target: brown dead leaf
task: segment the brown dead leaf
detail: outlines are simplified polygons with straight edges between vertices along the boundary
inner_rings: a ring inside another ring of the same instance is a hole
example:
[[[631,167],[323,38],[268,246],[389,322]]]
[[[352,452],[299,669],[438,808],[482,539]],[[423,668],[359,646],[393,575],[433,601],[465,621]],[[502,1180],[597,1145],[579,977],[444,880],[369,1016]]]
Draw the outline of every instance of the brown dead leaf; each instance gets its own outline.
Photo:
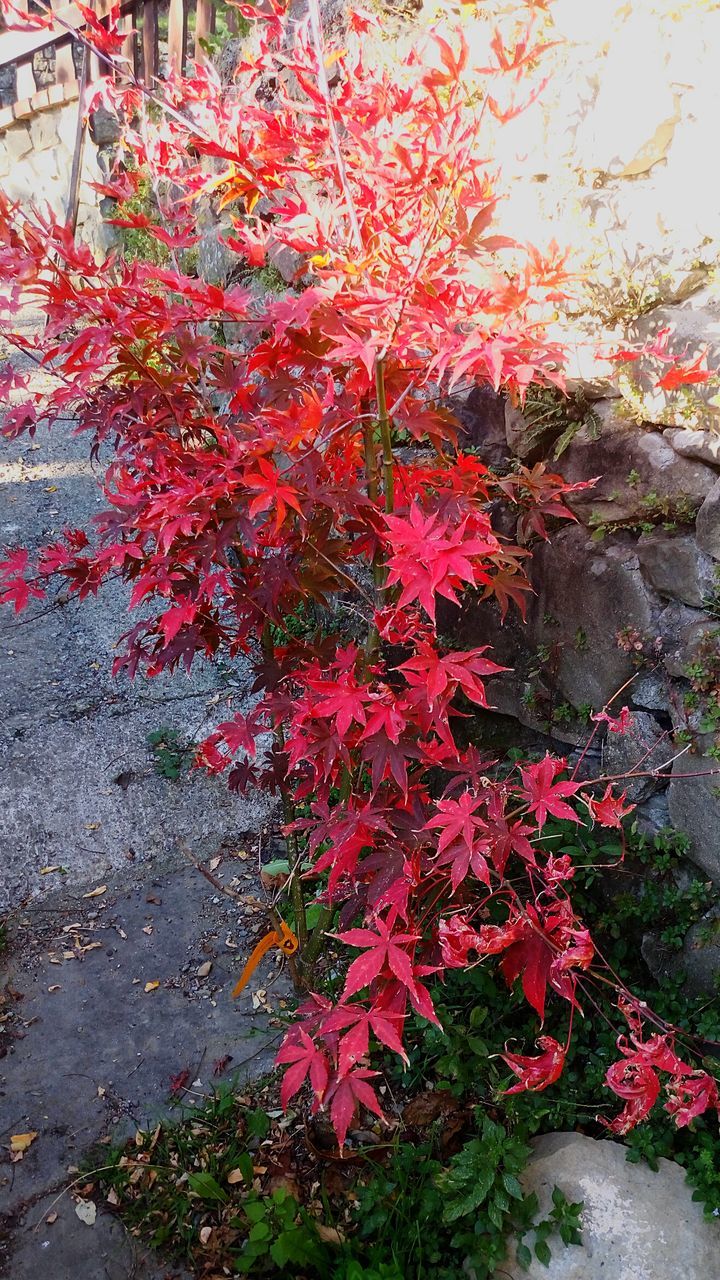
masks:
[[[212,1232],[212,1226],[203,1226],[200,1230],[199,1235],[200,1241],[202,1245],[206,1245],[210,1239]]]
[[[234,1168],[227,1176],[227,1182],[231,1185],[235,1185],[244,1181],[244,1178],[242,1172],[239,1168]]]
[[[46,1216],[45,1221],[48,1225],[54,1224],[57,1220],[58,1216],[57,1212],[51,1212]]]
[[[319,1238],[325,1243],[341,1245],[345,1242],[345,1237],[343,1233],[336,1228],[327,1226],[321,1223],[315,1223]]]
[[[24,1154],[27,1150],[38,1137],[37,1131],[30,1131],[30,1132],[12,1135],[10,1139],[10,1145],[11,1161],[16,1162],[22,1159]]]
[[[82,899],[90,899],[98,897],[104,894],[107,890],[107,885],[102,885],[82,895]]]
[[[49,875],[49,874],[61,871],[62,869],[61,865],[58,864],[46,866],[40,869],[40,875]]]
[[[62,989],[60,984],[55,984],[48,986],[47,991],[51,993]]]
[[[418,1093],[403,1109],[402,1118],[405,1124],[422,1128],[432,1123],[441,1116],[450,1114],[461,1109],[461,1104],[445,1090],[435,1090]]]
[[[160,987],[160,981],[147,981],[144,987],[144,992],[149,993],[155,990]]]

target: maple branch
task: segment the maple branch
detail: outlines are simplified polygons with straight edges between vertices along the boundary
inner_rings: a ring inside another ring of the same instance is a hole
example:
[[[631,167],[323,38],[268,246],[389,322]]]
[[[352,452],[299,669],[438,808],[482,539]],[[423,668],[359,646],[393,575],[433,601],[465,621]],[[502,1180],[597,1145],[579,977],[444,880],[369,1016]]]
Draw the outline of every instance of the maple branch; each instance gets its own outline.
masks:
[[[326,105],[326,110],[330,139],[342,193],[346,204],[354,241],[358,252],[363,256],[364,248],[360,225],[350,187],[345,163],[340,144],[325,65],[322,20],[318,0],[308,0],[308,9],[313,42],[316,56],[318,84]]]
[[[388,514],[394,510],[394,457],[392,443],[390,421],[388,415],[385,382],[385,363],[383,358],[379,356],[375,362],[375,381],[378,416],[382,447],[383,459],[385,509]]]
[[[295,922],[300,950],[306,945],[308,935],[305,903],[299,877],[295,874],[300,860],[300,854],[296,835],[287,835],[288,852],[291,856],[290,896],[295,914]],[[279,787],[286,827],[290,827],[295,819],[295,809],[292,794],[283,782]],[[264,657],[271,663],[274,659],[274,646],[269,623],[265,622],[262,632],[261,641]],[[276,742],[280,750],[284,750],[285,740],[282,723],[278,721],[273,730]]]

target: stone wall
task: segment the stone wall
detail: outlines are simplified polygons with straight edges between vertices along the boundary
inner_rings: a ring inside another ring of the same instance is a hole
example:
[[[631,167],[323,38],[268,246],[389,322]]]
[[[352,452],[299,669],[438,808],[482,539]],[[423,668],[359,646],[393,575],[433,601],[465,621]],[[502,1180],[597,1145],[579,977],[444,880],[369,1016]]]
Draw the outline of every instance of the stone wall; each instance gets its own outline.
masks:
[[[692,872],[720,887],[720,436],[709,427],[666,426],[664,421],[638,417],[634,399],[621,394],[622,374],[601,398],[589,399],[593,386],[585,384],[586,399],[529,401],[523,412],[486,394],[471,396],[462,414],[472,438],[495,466],[542,461],[570,482],[595,481],[591,486],[567,498],[576,520],[554,530],[549,541],[535,546],[530,567],[532,588],[525,621],[510,615],[504,624],[486,605],[467,611],[457,622],[462,642],[490,644],[512,671],[492,681],[492,700],[497,710],[550,741],[557,750],[577,757],[593,727],[591,716],[612,700],[611,711],[628,705],[633,716],[628,734],[597,733],[588,761],[593,774],[662,773],[630,779],[628,795],[638,805],[639,824],[652,833],[669,824],[688,835]],[[686,943],[685,961],[704,983],[720,969],[720,948],[712,941],[700,955],[697,929]],[[680,317],[700,343],[711,339],[704,297],[684,303]],[[570,442],[555,457],[559,439]]]
[[[67,206],[73,158],[75,148],[79,106],[77,94],[69,100],[62,99],[62,86],[54,86],[60,100],[19,118],[13,118],[0,127],[0,190],[10,198],[28,206],[32,203],[41,208],[47,204],[56,214],[64,216]],[[115,133],[106,129],[96,113],[84,146],[78,210],[78,237],[102,257],[116,240],[113,229],[103,223],[99,199],[90,184],[102,181],[107,172]],[[12,116],[12,108],[7,107],[5,113]],[[48,96],[53,90],[43,90]]]

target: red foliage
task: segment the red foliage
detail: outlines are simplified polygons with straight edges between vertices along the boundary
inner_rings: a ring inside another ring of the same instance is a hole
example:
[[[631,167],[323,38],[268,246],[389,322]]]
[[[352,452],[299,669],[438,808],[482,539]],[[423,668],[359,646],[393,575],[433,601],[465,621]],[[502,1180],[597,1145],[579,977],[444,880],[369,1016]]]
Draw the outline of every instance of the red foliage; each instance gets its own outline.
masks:
[[[302,22],[286,41],[280,10],[271,7],[226,93],[209,65],[167,89],[168,107],[161,120],[148,117],[140,88],[103,82],[102,94],[123,120],[125,145],[140,167],[116,172],[101,190],[125,200],[146,170],[153,176],[163,224],[133,220],[168,249],[167,266],[110,258],[99,265],[50,214],[24,213],[0,196],[0,278],[10,314],[24,296],[44,311],[48,326],[34,341],[11,333],[10,340],[56,376],[55,390],[36,396],[13,374],[4,383],[24,397],[5,418],[6,437],[72,417],[105,463],[105,508],[89,534],[69,529],[31,565],[25,552],[13,550],[0,566],[0,597],[20,609],[58,580],[81,599],[120,577],[138,619],[124,637],[115,669],[154,675],[208,657],[251,654],[257,666],[256,704],[243,715],[231,708],[197,753],[200,763],[229,775],[230,785],[278,788],[307,814],[286,824],[318,875],[330,873],[321,901],[340,909],[339,943],[356,949],[338,1004],[313,997],[278,1053],[284,1105],[308,1082],[315,1107],[327,1106],[341,1146],[358,1105],[380,1114],[367,1060],[372,1038],[403,1056],[403,1022],[410,1008],[437,1022],[425,979],[496,955],[507,985],[517,982],[542,1021],[549,996],[573,1008],[599,959],[568,895],[572,859],[546,855],[540,836],[548,815],[579,822],[580,784],[566,778],[566,761],[549,757],[510,771],[458,747],[453,728],[464,704],[487,705],[485,682],[501,669],[481,649],[445,651],[435,624],[439,598],[457,604],[468,590],[504,613],[511,601],[523,609],[526,549],[495,528],[490,507],[500,500],[516,509],[519,544],[547,535],[547,521],[571,517],[562,499],[569,487],[539,465],[499,478],[458,445],[446,394],[461,380],[485,383],[521,399],[531,381],[562,385],[562,352],[544,336],[543,316],[565,290],[562,257],[492,235],[499,199],[478,140],[483,107],[469,104],[462,76],[473,70],[464,39],[435,36],[387,73],[352,38],[331,56],[336,86],[326,94],[325,53]],[[637,1027],[606,1082],[626,1103],[617,1132],[644,1116],[656,1098],[657,1070],[671,1071],[668,1108],[682,1124],[718,1100],[713,1081],[676,1059],[668,1031],[666,1066]],[[200,196],[216,201],[233,223],[226,242],[247,270],[290,254],[297,289],[260,299],[251,287],[210,285],[184,271],[180,250],[195,240],[188,210]],[[515,113],[517,86],[542,52],[525,30],[510,44],[493,40],[494,65],[474,73],[496,85],[508,75],[512,92],[498,119]],[[539,1057],[503,1055],[518,1081],[511,1090],[546,1088],[561,1072],[565,1050],[544,1034]],[[299,635],[291,623],[308,604],[345,614],[336,634]],[[629,809],[608,785],[600,799],[583,783],[594,819],[615,826]],[[117,37],[111,20],[99,40],[111,56]],[[398,453],[399,432],[418,446]]]

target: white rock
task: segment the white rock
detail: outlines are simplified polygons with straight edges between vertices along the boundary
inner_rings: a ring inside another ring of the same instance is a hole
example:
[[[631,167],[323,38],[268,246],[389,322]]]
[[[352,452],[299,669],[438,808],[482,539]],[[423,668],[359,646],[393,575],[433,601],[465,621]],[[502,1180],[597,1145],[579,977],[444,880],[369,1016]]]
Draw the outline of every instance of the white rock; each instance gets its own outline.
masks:
[[[597,1141],[576,1133],[561,1133],[543,1136],[534,1143],[534,1153],[521,1180],[526,1192],[537,1192],[542,1216],[549,1214],[553,1187],[557,1184],[570,1202],[583,1201],[582,1245],[565,1247],[556,1236],[549,1241],[553,1255],[547,1269],[534,1258],[527,1272],[518,1265],[512,1246],[509,1257],[496,1274],[495,1280],[720,1280],[720,1223],[704,1221],[702,1206],[694,1201],[682,1167],[661,1158],[657,1174],[646,1165],[626,1162],[627,1148],[608,1140]]]
[[[703,430],[693,430],[685,428],[670,428],[662,433],[676,452],[685,457],[702,461],[720,468],[720,434]]]

